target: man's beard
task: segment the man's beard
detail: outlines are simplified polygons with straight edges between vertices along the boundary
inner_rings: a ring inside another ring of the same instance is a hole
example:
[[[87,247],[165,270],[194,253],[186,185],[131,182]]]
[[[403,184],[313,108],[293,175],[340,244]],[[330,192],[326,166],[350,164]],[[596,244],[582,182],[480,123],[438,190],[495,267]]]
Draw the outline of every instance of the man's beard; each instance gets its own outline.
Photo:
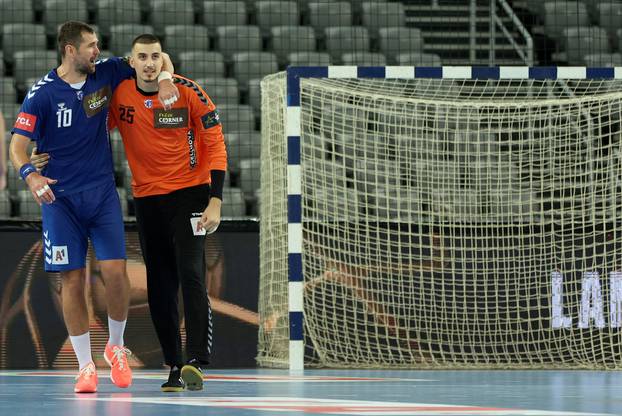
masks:
[[[81,73],[79,74],[86,75],[91,74],[95,72],[95,68],[93,65],[92,67],[88,64],[78,64],[76,67],[76,72]]]

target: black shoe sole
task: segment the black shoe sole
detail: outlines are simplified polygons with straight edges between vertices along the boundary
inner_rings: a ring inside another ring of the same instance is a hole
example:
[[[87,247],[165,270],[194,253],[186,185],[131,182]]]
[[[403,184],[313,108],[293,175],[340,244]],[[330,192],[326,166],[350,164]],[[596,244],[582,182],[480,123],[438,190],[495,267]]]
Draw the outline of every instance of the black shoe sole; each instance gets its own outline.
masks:
[[[198,369],[191,365],[184,365],[181,370],[181,376],[185,384],[187,390],[196,391],[203,389],[203,374]]]

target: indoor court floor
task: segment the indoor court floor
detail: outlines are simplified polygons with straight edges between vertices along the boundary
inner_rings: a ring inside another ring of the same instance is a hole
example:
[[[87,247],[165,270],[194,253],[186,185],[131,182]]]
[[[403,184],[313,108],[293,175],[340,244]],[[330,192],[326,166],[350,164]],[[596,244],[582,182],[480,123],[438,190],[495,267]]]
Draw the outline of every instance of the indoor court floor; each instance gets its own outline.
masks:
[[[211,370],[205,377],[205,389],[199,392],[161,393],[159,387],[167,373],[163,371],[134,371],[134,385],[123,391],[110,383],[106,369],[99,369],[99,390],[97,394],[79,395],[73,393],[74,372],[60,371],[0,371],[0,415],[20,416],[25,415],[50,416],[70,415],[91,416],[100,415],[123,416],[171,416],[175,415],[248,416],[308,414],[337,415],[592,415],[598,414],[622,415],[622,371],[472,371],[441,371],[309,370],[297,375],[284,370]]]

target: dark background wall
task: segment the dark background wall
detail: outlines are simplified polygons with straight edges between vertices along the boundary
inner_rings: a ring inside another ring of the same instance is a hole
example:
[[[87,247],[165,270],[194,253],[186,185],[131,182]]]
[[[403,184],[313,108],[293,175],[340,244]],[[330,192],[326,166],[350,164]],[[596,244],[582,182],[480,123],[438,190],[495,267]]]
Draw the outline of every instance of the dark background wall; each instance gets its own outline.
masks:
[[[31,227],[0,226],[0,368],[54,368],[73,367],[76,361],[68,339],[60,308],[60,279],[58,274],[44,273],[41,253],[40,232],[35,224]],[[207,237],[205,254],[208,267],[206,278],[213,309],[214,331],[214,349],[211,368],[254,367],[257,348],[257,309],[259,266],[257,223],[240,221],[236,223],[223,224],[218,232]],[[136,232],[130,223],[127,228],[126,237],[128,256],[128,272],[131,284],[131,304],[125,338],[126,345],[132,350],[135,367],[158,368],[162,366],[161,352],[153,328],[146,300],[146,280]],[[104,291],[94,254],[89,250],[87,270],[90,328],[94,358],[99,361],[107,338],[105,305],[102,300]]]

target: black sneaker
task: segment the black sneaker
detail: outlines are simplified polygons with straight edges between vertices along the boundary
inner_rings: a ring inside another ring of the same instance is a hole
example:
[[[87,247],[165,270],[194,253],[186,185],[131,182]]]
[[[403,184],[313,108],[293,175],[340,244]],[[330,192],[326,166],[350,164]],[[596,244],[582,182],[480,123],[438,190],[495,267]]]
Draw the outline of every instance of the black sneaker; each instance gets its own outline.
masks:
[[[169,375],[168,381],[161,385],[161,392],[182,392],[184,389],[184,382],[181,376],[181,370],[176,366],[171,368]]]
[[[181,377],[186,386],[188,390],[194,391],[203,390],[203,374],[200,366],[200,362],[196,359],[192,359],[187,362],[187,364],[182,367],[181,372]]]

